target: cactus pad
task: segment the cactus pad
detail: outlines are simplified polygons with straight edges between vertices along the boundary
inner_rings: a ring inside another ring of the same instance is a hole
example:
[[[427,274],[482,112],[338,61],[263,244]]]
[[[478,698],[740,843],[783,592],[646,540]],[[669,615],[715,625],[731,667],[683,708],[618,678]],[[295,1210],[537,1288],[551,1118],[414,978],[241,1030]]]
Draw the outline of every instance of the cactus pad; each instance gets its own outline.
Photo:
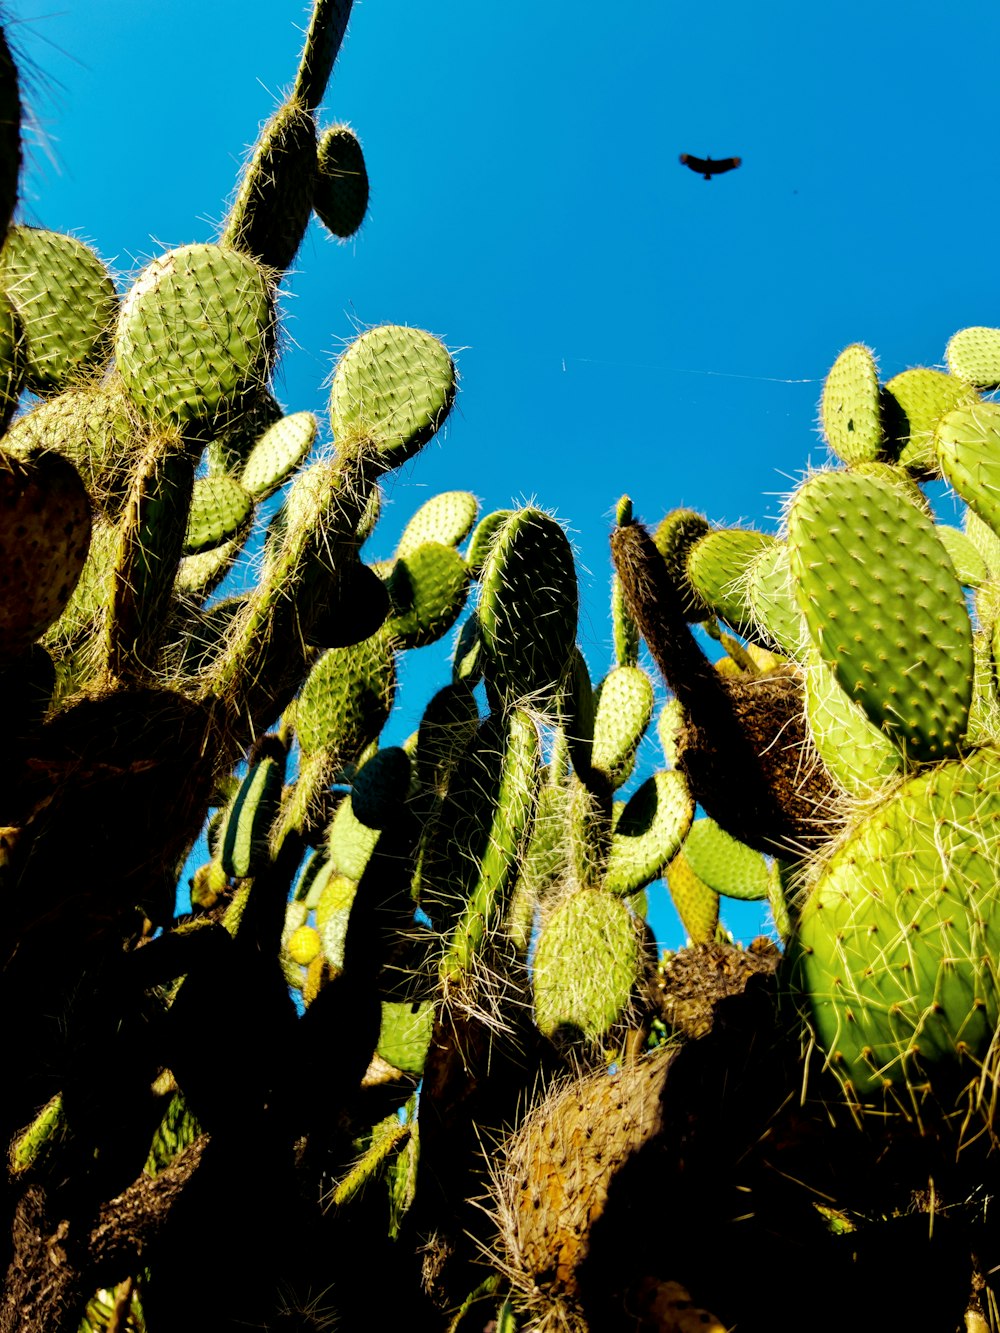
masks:
[[[1000,329],[974,326],[959,331],[950,339],[946,349],[946,363],[952,375],[980,389],[990,391],[1000,387]]]
[[[144,416],[154,421],[188,426],[214,422],[236,413],[267,380],[276,339],[272,284],[265,271],[249,257],[211,244],[195,244],[173,250],[153,261],[140,275],[124,299],[115,340],[116,365],[126,390]]]
[[[118,297],[106,267],[91,249],[71,236],[26,226],[11,227],[0,253],[0,283],[21,317],[27,351],[26,384],[31,391],[41,394],[57,392],[101,366],[109,351],[111,331],[118,312]]]
[[[347,239],[358,231],[367,211],[369,196],[369,182],[363,152],[355,133],[346,125],[335,125],[322,132],[318,145],[317,170],[313,207],[322,224],[338,239]]]
[[[443,344],[427,332],[400,326],[386,325],[371,329],[348,346],[336,365],[330,400],[331,423],[338,449],[368,443],[385,456],[386,466],[394,466],[413,456],[440,428],[452,407],[457,385],[455,366]]]
[[[793,500],[788,521],[791,567],[796,593],[814,642],[847,694],[863,707],[869,719],[888,732],[913,760],[927,761],[954,754],[966,729],[973,679],[972,629],[961,588],[932,523],[886,484],[847,473],[820,473],[804,483]]]
[[[890,1088],[900,1090],[907,1104],[929,1085],[940,1098],[968,1080],[973,1099],[993,1087],[982,1062],[997,1059],[993,1050],[1000,1013],[997,959],[1000,954],[1000,916],[995,889],[1000,867],[996,826],[1000,813],[1000,753],[986,747],[965,759],[944,763],[914,777],[864,820],[823,866],[801,911],[797,944],[799,985],[828,1061],[862,1101]]]
[[[586,1038],[599,1039],[625,1010],[640,970],[640,956],[634,918],[623,901],[601,890],[585,888],[574,893],[550,912],[540,931],[534,962],[535,1023],[546,1036],[553,1037],[562,1026],[579,1030]]]
[[[516,511],[498,531],[482,574],[478,614],[480,633],[492,680],[504,695],[521,699],[534,698],[543,705],[554,697],[570,666],[575,645],[578,604],[577,580],[571,547],[563,529],[551,516],[533,507]]]
[[[91,532],[91,507],[83,484],[74,466],[57,453],[38,451],[21,458],[0,453],[0,568],[3,572],[3,595],[0,610],[0,660],[19,656],[58,618],[68,604],[86,562]]]
[[[826,379],[821,399],[820,414],[823,432],[831,451],[844,462],[850,465],[877,458],[881,452],[883,439],[878,373],[872,351],[859,342],[848,347],[837,357]]]
[[[660,876],[677,851],[689,830],[694,814],[694,804],[683,776],[679,771],[657,772],[640,786],[625,805],[614,828],[603,887],[611,893],[625,897],[635,893]]]

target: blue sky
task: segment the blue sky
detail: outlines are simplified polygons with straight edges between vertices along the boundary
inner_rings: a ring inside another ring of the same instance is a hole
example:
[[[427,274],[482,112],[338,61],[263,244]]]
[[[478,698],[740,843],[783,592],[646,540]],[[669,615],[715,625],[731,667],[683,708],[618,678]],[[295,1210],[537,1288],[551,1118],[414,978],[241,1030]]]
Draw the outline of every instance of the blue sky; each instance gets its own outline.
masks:
[[[362,139],[372,182],[371,214],[356,240],[337,247],[313,225],[288,286],[285,357],[277,390],[287,409],[324,411],[331,360],[354,329],[389,320],[429,328],[454,349],[463,384],[449,429],[394,481],[372,556],[388,554],[412,509],[439,489],[473,489],[487,510],[532,497],[568,524],[584,579],[580,638],[595,676],[610,664],[607,537],[615,500],[625,490],[648,522],[685,503],[720,521],[772,526],[794,477],[826,456],[814,424],[822,378],[842,346],[859,339],[876,348],[884,379],[912,364],[940,364],[948,336],[963,325],[1000,321],[1000,270],[993,259],[1000,187],[996,70],[1000,9],[979,0],[952,9],[916,0],[831,4],[635,1],[618,15],[591,0],[546,0],[516,15],[498,0],[358,0],[324,107],[323,123],[348,120]],[[36,126],[24,186],[23,220],[83,236],[123,277],[162,248],[213,237],[245,150],[293,77],[306,15],[296,0],[149,0],[7,0],[7,16]],[[445,668],[430,648],[406,675],[398,729],[408,732]],[[680,152],[743,157],[742,169],[707,183],[677,163]],[[660,900],[653,921],[663,942],[678,942],[673,917]],[[737,910],[725,918],[743,936],[754,926]]]

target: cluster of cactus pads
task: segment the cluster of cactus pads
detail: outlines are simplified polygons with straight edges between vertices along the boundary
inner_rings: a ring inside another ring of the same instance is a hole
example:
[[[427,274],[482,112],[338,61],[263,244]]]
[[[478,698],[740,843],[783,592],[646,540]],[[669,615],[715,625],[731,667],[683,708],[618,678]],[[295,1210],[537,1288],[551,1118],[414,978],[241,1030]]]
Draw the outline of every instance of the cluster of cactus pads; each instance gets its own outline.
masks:
[[[1000,405],[1000,330],[964,329],[949,343],[946,371],[917,367],[881,384],[871,351],[851,345],[829,371],[820,412],[833,464],[796,488],[780,534],[717,528],[690,510],[672,510],[650,534],[622,498],[611,538],[613,664],[595,684],[578,642],[574,552],[561,524],[533,505],[484,515],[468,491],[439,493],[416,510],[388,560],[367,559],[384,475],[416,455],[443,425],[456,395],[456,366],[438,338],[408,326],[373,327],[349,344],[332,372],[329,449],[311,410],[285,411],[270,392],[279,343],[275,296],[313,214],[337,237],[354,233],[368,206],[364,156],[346,125],[319,131],[315,118],[345,30],[351,0],[317,0],[291,95],[262,130],[218,238],[156,257],[124,290],[80,240],[16,223],[20,106],[15,61],[0,45],[0,569],[0,664],[10,745],[0,784],[0,1007],[5,1031],[2,1333],[395,1327],[450,1333],[841,1329],[878,1285],[903,1327],[997,1330],[995,1225],[1000,842]],[[406,741],[386,744],[401,658],[456,628],[451,672]],[[719,922],[722,898],[766,900],[776,937],[738,946]],[[658,960],[645,893],[663,879],[690,942]],[[638,759],[657,706],[642,639],[670,692],[656,722],[663,768]],[[939,522],[926,488],[941,477],[965,506],[961,528]],[[178,879],[204,840],[209,854],[190,879],[190,910],[175,916]],[[690,627],[698,624],[722,650],[711,662]]]

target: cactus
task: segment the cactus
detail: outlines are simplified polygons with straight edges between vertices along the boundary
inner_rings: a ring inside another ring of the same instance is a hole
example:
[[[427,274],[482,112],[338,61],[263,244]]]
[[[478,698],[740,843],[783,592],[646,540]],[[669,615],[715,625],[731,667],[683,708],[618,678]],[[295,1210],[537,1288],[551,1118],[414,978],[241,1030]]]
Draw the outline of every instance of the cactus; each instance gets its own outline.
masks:
[[[280,341],[276,295],[314,210],[340,236],[364,218],[368,175],[353,133],[314,127],[351,5],[316,0],[293,90],[254,146],[219,239],[161,254],[119,296],[99,257],[72,237],[15,224],[0,252],[0,540],[9,576],[0,629],[0,673],[10,707],[0,815],[0,1003],[9,1050],[2,1117],[10,1171],[4,1216],[10,1261],[0,1327],[23,1331],[184,1327],[317,1327],[329,1300],[344,1327],[595,1329],[714,1327],[840,1329],[919,1238],[934,1268],[934,1327],[972,1326],[1000,1264],[987,1209],[996,1188],[997,861],[1000,773],[997,460],[995,330],[965,330],[948,345],[949,374],[917,367],[880,386],[872,352],[856,343],[837,358],[823,392],[822,423],[837,466],[802,482],[777,533],[714,528],[700,514],[672,509],[651,537],[622,496],[613,530],[612,661],[594,674],[577,641],[578,579],[564,527],[535,504],[479,516],[469,491],[449,490],[418,507],[389,558],[360,557],[378,538],[381,480],[431,441],[455,403],[458,370],[442,341],[401,323],[372,327],[347,344],[332,373],[327,448],[312,410],[286,412],[271,392]],[[453,679],[432,697],[413,736],[391,744],[399,661],[456,628]],[[0,184],[9,217],[20,158],[15,70],[3,49]],[[662,878],[692,944],[656,962],[645,911]],[[733,943],[725,925],[732,899],[768,902],[783,946]],[[640,633],[671,691],[656,726],[667,768],[652,773],[644,755],[657,694],[640,656]],[[939,469],[968,506],[961,531],[938,522],[922,486]],[[209,850],[177,915],[178,877],[201,836]],[[758,1274],[785,1254],[780,1309]],[[903,1293],[898,1322],[927,1327],[918,1297]],[[700,620],[723,656],[710,663],[691,633]],[[23,387],[43,400],[9,423]],[[192,1270],[191,1255],[210,1256],[212,1282]],[[377,1308],[360,1273],[380,1273]]]

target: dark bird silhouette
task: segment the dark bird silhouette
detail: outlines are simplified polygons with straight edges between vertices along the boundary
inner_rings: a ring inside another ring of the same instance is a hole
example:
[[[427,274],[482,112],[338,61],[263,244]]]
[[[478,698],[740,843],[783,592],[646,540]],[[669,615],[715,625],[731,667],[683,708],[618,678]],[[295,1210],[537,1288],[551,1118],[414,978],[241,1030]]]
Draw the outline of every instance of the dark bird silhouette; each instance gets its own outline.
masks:
[[[714,175],[723,173],[741,166],[741,157],[732,157],[721,159],[713,159],[709,157],[703,159],[683,152],[678,160],[695,172],[702,174],[707,181]]]

